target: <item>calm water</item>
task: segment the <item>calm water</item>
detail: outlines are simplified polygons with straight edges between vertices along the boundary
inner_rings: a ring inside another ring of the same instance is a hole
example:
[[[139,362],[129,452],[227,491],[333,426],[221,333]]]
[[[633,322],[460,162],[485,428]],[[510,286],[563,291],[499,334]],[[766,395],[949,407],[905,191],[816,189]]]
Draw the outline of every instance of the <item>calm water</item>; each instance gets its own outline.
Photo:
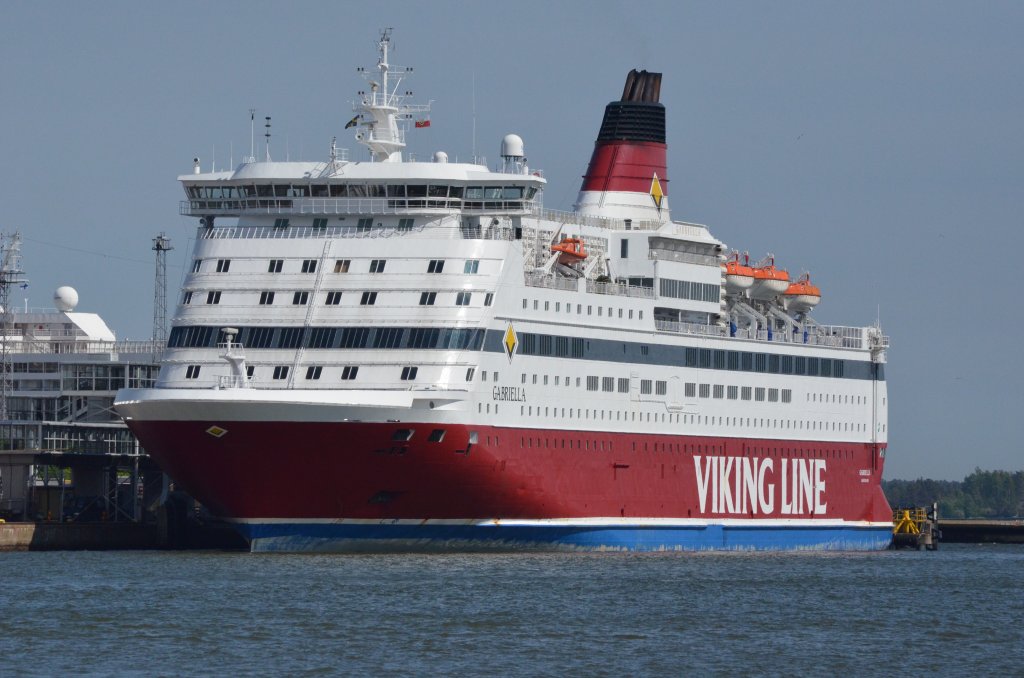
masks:
[[[948,546],[937,552],[888,552],[869,554],[481,554],[441,556],[320,556],[150,552],[0,553],[0,675],[49,674],[407,674],[652,675],[734,674],[925,674],[1024,675],[1024,547]]]

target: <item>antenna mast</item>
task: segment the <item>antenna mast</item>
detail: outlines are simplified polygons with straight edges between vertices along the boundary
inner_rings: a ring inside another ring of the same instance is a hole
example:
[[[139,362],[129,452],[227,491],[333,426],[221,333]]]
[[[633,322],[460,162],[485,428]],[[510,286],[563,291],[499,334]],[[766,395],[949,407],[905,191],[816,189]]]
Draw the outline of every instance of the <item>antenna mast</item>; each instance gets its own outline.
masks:
[[[156,343],[165,344],[167,338],[166,283],[166,253],[174,248],[170,245],[170,239],[166,237],[164,231],[154,238],[152,250],[156,252],[155,282],[154,293],[154,309],[152,338]]]
[[[250,128],[251,136],[251,140],[250,155],[248,159],[249,163],[255,163],[255,155],[254,116],[256,109],[251,107],[249,110],[251,118]]]
[[[10,304],[10,290],[12,286],[28,284],[21,266],[20,248],[22,239],[20,232],[16,231],[13,235],[7,236],[0,234],[0,317],[2,328],[2,336],[0,336],[0,383],[0,420],[5,421],[9,420],[8,402],[13,393],[13,382],[11,376],[11,344],[14,334],[13,314]]]

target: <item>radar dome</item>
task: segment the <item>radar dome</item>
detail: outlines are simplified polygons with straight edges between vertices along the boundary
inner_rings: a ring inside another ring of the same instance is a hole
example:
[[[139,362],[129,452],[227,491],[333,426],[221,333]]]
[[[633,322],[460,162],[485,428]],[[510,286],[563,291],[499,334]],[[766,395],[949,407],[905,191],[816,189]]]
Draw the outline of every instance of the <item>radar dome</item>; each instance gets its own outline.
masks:
[[[76,290],[69,286],[62,286],[57,289],[54,294],[54,300],[55,306],[59,311],[66,312],[73,311],[77,305],[79,300],[79,296]]]
[[[515,134],[508,134],[503,137],[501,148],[501,157],[524,157],[524,143],[522,138]]]
[[[435,163],[448,163],[448,156],[446,152],[442,151],[435,152],[433,157]]]

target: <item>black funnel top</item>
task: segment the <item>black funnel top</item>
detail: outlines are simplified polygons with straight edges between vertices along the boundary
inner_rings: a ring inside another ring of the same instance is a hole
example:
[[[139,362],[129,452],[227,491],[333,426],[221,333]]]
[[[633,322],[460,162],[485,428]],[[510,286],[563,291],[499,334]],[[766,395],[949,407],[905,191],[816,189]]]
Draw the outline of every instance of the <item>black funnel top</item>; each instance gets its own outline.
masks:
[[[597,141],[636,141],[665,143],[665,110],[663,105],[659,103],[661,80],[662,74],[645,71],[638,71],[634,69],[627,76],[621,100],[607,104]]]

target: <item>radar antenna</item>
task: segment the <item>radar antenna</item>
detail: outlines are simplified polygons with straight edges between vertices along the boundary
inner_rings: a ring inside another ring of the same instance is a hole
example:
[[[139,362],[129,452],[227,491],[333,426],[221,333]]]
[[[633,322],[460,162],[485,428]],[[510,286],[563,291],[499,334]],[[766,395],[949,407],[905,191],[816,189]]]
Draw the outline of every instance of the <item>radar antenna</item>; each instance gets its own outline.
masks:
[[[12,286],[27,287],[27,280],[21,267],[21,259],[20,250],[22,239],[20,232],[16,231],[11,235],[0,235],[0,324],[2,331],[0,338],[0,399],[0,421],[9,421],[10,415],[8,404],[13,392],[13,381],[11,377],[11,344],[14,337],[13,314],[10,303],[10,293]]]
[[[166,237],[163,231],[154,239],[152,250],[156,252],[155,280],[154,293],[154,308],[152,338],[154,342],[158,342],[162,345],[166,343],[167,335],[166,263],[166,253],[174,248],[170,245],[170,239]]]

